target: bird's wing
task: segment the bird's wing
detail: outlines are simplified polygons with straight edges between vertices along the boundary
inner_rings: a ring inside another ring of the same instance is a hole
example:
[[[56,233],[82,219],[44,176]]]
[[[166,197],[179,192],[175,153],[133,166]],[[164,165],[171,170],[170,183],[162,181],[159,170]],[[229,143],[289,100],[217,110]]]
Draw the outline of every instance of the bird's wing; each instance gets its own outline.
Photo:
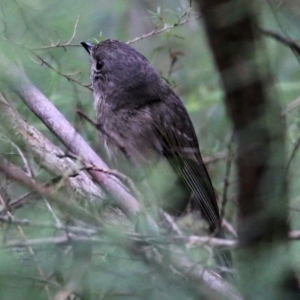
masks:
[[[218,232],[220,228],[220,220],[219,211],[214,190],[209,176],[202,160],[196,135],[192,123],[186,110],[180,100],[174,95],[173,95],[175,103],[173,105],[169,106],[164,103],[160,105],[165,105],[165,109],[161,110],[161,107],[159,111],[164,111],[164,115],[159,114],[158,112],[154,118],[157,120],[156,125],[158,131],[163,145],[163,154],[168,160],[175,171],[180,177],[183,182],[190,191],[193,198],[200,209],[203,215],[207,220],[212,230]]]

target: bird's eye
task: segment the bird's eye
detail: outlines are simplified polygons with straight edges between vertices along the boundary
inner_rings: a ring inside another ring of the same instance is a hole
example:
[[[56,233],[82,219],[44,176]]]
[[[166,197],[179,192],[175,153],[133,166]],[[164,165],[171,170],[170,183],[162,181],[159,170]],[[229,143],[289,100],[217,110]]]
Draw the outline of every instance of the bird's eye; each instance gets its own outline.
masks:
[[[103,62],[98,60],[98,62],[97,60],[95,67],[96,65],[96,70],[99,71],[101,70],[103,66]]]

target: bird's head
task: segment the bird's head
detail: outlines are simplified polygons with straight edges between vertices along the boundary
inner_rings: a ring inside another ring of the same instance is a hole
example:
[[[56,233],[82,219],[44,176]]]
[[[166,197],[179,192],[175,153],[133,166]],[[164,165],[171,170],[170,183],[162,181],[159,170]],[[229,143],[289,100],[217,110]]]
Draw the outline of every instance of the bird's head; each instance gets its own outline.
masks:
[[[124,43],[116,40],[106,40],[95,45],[83,41],[81,44],[89,54],[91,58],[91,64],[90,77],[93,87],[95,95],[99,94],[103,96],[108,93],[112,92],[116,89],[121,92],[130,92],[134,93],[135,90],[142,89],[152,84],[151,82],[159,80],[159,78],[157,74],[144,56],[137,51],[135,49]]]

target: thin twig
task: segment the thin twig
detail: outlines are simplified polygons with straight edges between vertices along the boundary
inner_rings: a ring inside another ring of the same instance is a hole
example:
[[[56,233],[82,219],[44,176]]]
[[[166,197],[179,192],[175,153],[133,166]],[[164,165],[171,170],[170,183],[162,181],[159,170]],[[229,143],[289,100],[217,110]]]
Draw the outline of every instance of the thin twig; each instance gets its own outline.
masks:
[[[224,185],[222,198],[221,207],[221,213],[220,211],[221,219],[223,219],[224,218],[225,208],[228,201],[227,192],[228,192],[229,184],[229,180],[231,169],[232,162],[233,158],[232,148],[234,137],[234,133],[231,134],[230,140],[227,147],[228,149],[227,161],[226,166],[226,170],[224,180]]]
[[[220,160],[222,160],[228,157],[228,153],[224,152],[220,152],[222,153],[217,153],[211,156],[203,157],[203,161],[205,165],[209,164],[214,163]]]
[[[142,199],[142,195],[141,194],[135,186],[134,182],[131,179],[131,178],[122,173],[117,170],[107,169],[101,169],[95,166],[91,166],[85,166],[79,169],[79,171],[85,171],[83,170],[90,171],[96,171],[101,172],[105,174],[112,175],[116,177],[123,183],[127,186],[128,186],[130,190],[134,195],[136,198],[141,199]],[[73,176],[75,175],[71,175],[69,176]]]
[[[59,219],[57,215],[54,211],[48,200],[44,197],[43,198],[45,202],[46,206],[48,209],[50,213],[51,214],[58,225],[62,225],[62,223]]]
[[[77,114],[82,117],[90,123],[98,130],[104,135],[108,137],[116,147],[120,148],[119,149],[124,155],[133,165],[137,167],[137,166],[131,154],[128,152],[126,147],[124,143],[121,141],[120,140],[117,135],[112,132],[109,132],[103,128],[100,124],[95,122],[92,120],[84,113],[80,110],[77,110]]]
[[[295,143],[291,154],[288,160],[287,167],[286,165],[287,171],[290,167],[291,163],[295,156],[300,146],[300,136]]]
[[[287,105],[284,111],[282,112],[282,116],[284,116],[288,114],[290,112],[296,108],[300,105],[300,97],[299,97]]]
[[[158,29],[154,29],[148,33],[145,34],[141,36],[131,40],[127,42],[127,44],[131,44],[141,40],[161,33],[171,29],[182,25],[191,21],[192,21],[196,20],[200,18],[200,16],[197,16],[197,17],[189,19],[186,19],[182,21],[180,21],[181,19],[177,22],[172,25],[169,25],[169,27],[166,23],[163,27],[163,28],[156,30]]]
[[[238,238],[238,235],[236,230],[231,223],[229,223],[226,219],[222,218],[222,227],[228,232],[235,238]]]
[[[89,228],[73,226],[70,226],[56,223],[56,224],[52,223],[34,222],[31,221],[26,219],[18,219],[11,215],[9,216],[7,215],[3,216],[5,215],[1,216],[0,217],[0,222],[17,225],[27,226],[41,228],[48,228],[76,234],[84,234],[88,236],[96,234],[102,232],[102,230],[99,226],[96,230],[96,228],[89,227]]]
[[[34,192],[28,192],[14,200],[10,201],[7,205],[7,207],[10,211],[13,210],[17,209],[21,207],[25,204],[28,199],[31,199],[37,196],[38,194]]]
[[[71,77],[73,76],[77,74],[78,73],[68,75],[61,72],[52,67],[52,66],[41,57],[37,54],[32,51],[31,53],[35,56],[44,64],[52,70],[58,74],[64,77],[69,81],[71,81],[79,85],[92,91],[92,87],[91,89],[90,84],[84,84]]]
[[[82,118],[89,122],[90,124],[96,128],[97,128],[97,123],[95,122],[90,118],[82,111],[79,109],[77,109],[76,113]]]
[[[37,193],[47,197],[58,205],[65,210],[69,212],[71,216],[79,218],[84,222],[88,224],[97,224],[98,226],[102,226],[103,222],[95,217],[84,209],[69,202],[65,200],[66,194],[60,191],[55,192],[53,188],[49,188],[39,182],[36,181],[27,175],[22,169],[18,167],[6,160],[0,157],[0,172],[6,176]]]
[[[46,276],[43,270],[40,266],[35,256],[35,253],[33,249],[30,245],[27,245],[26,247],[32,259],[35,264],[36,269],[39,274],[43,280],[46,280]],[[20,235],[22,239],[22,240],[26,240],[26,238],[27,238],[23,229],[21,225],[19,224],[16,226]],[[47,297],[49,300],[51,299],[50,294],[50,292],[48,284],[45,284],[44,287]],[[1,205],[5,206],[5,202],[0,195],[0,201]],[[13,216],[10,211],[6,212],[6,213],[9,218],[13,218]]]
[[[76,22],[74,26],[73,34],[72,35],[70,39],[66,44],[67,45],[68,45],[72,42],[76,35],[77,26],[79,21],[80,15],[78,15]]]
[[[68,177],[73,177],[77,175],[79,171],[96,171],[101,172],[105,174],[112,175],[116,177],[123,183],[127,186],[128,186],[130,190],[138,199],[142,199],[142,195],[136,187],[134,183],[131,178],[122,173],[117,170],[109,169],[105,169],[99,168],[93,165],[85,165],[74,172],[69,174],[68,173]],[[64,155],[59,157],[69,157],[73,159],[75,159],[82,163],[82,165],[84,165],[84,161],[73,153],[68,152]],[[96,128],[97,124],[81,111],[77,111],[78,114],[82,117],[83,117],[94,126],[95,126]]]
[[[300,46],[294,41],[293,40],[283,36],[279,34],[278,33],[268,29],[264,29],[260,28],[260,32],[267,36],[271,37],[276,40],[289,47],[290,47],[291,50],[298,55],[300,55]]]
[[[0,140],[4,141],[5,143],[9,143],[16,149],[22,160],[24,165],[24,167],[28,176],[33,177],[33,172],[27,159],[21,150],[17,145],[16,143],[15,143],[9,138],[3,134],[0,133]]]
[[[65,43],[60,44],[60,43],[59,39],[56,43],[51,43],[51,45],[37,48],[31,48],[31,50],[42,50],[54,48],[58,48],[75,47],[82,47],[78,44],[71,44],[74,39],[76,35],[77,27],[79,20],[80,16],[79,14],[75,23],[73,33],[70,39]]]

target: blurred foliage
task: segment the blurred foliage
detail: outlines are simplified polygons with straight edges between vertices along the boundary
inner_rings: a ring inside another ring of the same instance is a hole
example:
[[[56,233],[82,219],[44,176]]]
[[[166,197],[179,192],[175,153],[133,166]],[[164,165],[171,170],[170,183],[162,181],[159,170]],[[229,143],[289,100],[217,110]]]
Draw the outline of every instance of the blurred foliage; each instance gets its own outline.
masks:
[[[0,28],[1,36],[0,51],[5,57],[21,66],[35,85],[40,89],[95,148],[99,147],[96,130],[76,116],[76,109],[81,109],[92,118],[94,114],[92,93],[88,89],[61,76],[57,72],[69,75],[83,84],[89,84],[89,58],[79,42],[107,39],[118,39],[126,42],[157,28],[177,23],[181,16],[188,12],[192,20],[196,16],[195,12],[189,10],[189,1],[177,0],[109,0],[74,0],[70,1],[62,0],[43,1],[39,0],[0,0]],[[232,132],[222,100],[222,90],[219,84],[219,79],[214,67],[201,20],[194,20],[160,34],[148,37],[132,44],[137,49],[147,57],[159,74],[169,82],[184,102],[193,120],[197,133],[203,157],[217,157],[228,152],[228,145]],[[94,252],[90,280],[95,299],[114,299],[118,298],[139,299],[185,299],[192,296],[188,290],[177,286],[169,279],[162,276],[154,276],[152,272],[135,257],[131,257],[119,246],[98,247]],[[47,244],[39,247],[33,253],[22,247],[9,248],[1,247],[0,254],[0,299],[46,299],[47,292],[42,280],[36,280],[41,277],[39,270],[43,270],[46,279],[53,271],[53,266],[59,265],[60,271],[68,273],[71,267],[71,249]],[[264,41],[264,55],[269,61],[276,89],[272,89],[273,96],[278,98],[283,109],[300,96],[300,58],[286,46],[266,37]],[[300,8],[297,1],[268,0],[258,2],[262,27],[273,30],[296,41],[300,38],[299,22]],[[299,178],[300,162],[300,154],[297,152],[291,165],[288,179],[290,186],[291,225],[293,229],[299,228],[300,190]],[[50,236],[55,233],[55,229],[2,225],[1,235],[3,246],[8,237],[25,239]],[[52,221],[52,217],[47,211],[44,199],[30,201],[26,207],[15,212],[16,217],[43,222]],[[286,115],[287,137],[287,158],[288,160],[300,136],[300,111],[298,106]],[[223,158],[215,161],[207,166],[221,202],[223,193],[226,168],[226,154]],[[40,130],[56,144],[61,144],[13,93],[10,98],[18,110],[28,122]],[[235,175],[233,166],[229,179],[228,203],[226,209],[226,219],[235,224]],[[15,148],[1,138],[0,142],[1,155],[13,157],[17,155]],[[28,157],[36,177],[42,181],[50,178]],[[24,194],[24,188],[8,186],[9,198],[16,198]],[[62,47],[46,47],[52,44],[68,42],[73,34],[77,18],[78,22],[72,46]],[[41,57],[58,72],[53,71],[38,59],[35,54]],[[64,253],[62,261],[57,263],[57,249]],[[59,288],[51,277],[49,287]],[[298,255],[295,259],[295,265],[300,267],[300,259]],[[7,185],[6,180],[2,179],[1,186]],[[294,242],[295,253],[300,250]],[[175,54],[176,60],[173,66],[171,65]]]

